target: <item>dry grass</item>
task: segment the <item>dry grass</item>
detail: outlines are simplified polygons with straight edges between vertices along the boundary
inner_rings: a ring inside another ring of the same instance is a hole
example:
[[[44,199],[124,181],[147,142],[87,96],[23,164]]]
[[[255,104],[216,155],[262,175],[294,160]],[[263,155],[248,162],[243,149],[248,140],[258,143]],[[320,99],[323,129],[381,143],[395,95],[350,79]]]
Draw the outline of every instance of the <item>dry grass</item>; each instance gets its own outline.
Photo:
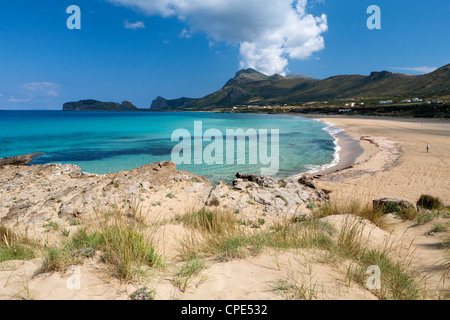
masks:
[[[411,270],[412,253],[400,258],[393,242],[387,239],[381,246],[377,247],[369,246],[367,242],[363,237],[363,227],[361,224],[347,221],[344,225],[339,234],[336,242],[329,252],[333,258],[342,261],[352,261],[347,271],[347,278],[365,286],[368,278],[367,271],[370,266],[378,266],[381,272],[381,288],[372,292],[381,299],[392,300],[412,300],[419,299],[422,294],[420,284],[421,280],[418,274]]]
[[[254,255],[260,253],[265,247],[286,248],[326,248],[331,242],[330,235],[332,228],[328,225],[315,220],[297,223],[289,219],[283,219],[266,229],[257,229],[240,224],[233,213],[229,212],[223,212],[207,211],[203,209],[196,212],[191,212],[180,218],[180,221],[184,221],[185,225],[191,227],[191,233],[182,240],[180,248],[180,256],[183,260],[190,256],[201,255],[208,257],[212,257],[221,261],[225,261],[237,258],[244,258],[249,255]]]
[[[82,263],[88,257],[84,252],[98,252],[102,261],[106,263],[113,275],[120,279],[129,280],[136,278],[144,268],[150,268],[162,265],[162,258],[152,244],[156,226],[145,226],[142,212],[135,207],[124,211],[119,209],[115,206],[111,211],[97,211],[93,218],[82,227],[71,237],[64,240],[60,246],[53,246],[47,247],[47,254],[43,264],[42,272],[65,271],[68,266]]]
[[[242,258],[262,252],[264,248],[277,248],[281,249],[298,248],[320,249],[328,252],[327,260],[332,263],[351,261],[347,274],[349,281],[354,281],[365,286],[367,277],[366,272],[369,266],[376,265],[381,269],[381,289],[374,292],[380,299],[418,299],[421,295],[418,275],[412,272],[410,266],[410,257],[399,259],[392,243],[387,243],[379,248],[369,247],[363,236],[363,225],[352,219],[346,222],[336,237],[331,237],[335,232],[329,224],[320,221],[315,217],[299,221],[295,219],[285,219],[277,222],[267,229],[253,229],[233,223],[232,213],[216,212],[202,210],[198,212],[191,212],[180,219],[192,228],[190,235],[181,242],[180,256],[185,259],[192,256],[197,256],[211,257],[221,261],[226,261],[231,259]],[[314,291],[314,283],[297,282],[285,279],[275,284],[277,290],[290,297],[312,298]]]
[[[13,260],[28,260],[32,259],[36,257],[36,252],[39,251],[40,247],[38,243],[29,239],[27,235],[22,235],[8,227],[0,225],[0,262],[8,261]]]
[[[349,214],[357,216],[370,221],[378,227],[385,230],[389,230],[390,228],[389,224],[387,223],[385,214],[382,209],[378,208],[373,208],[373,205],[368,202],[364,202],[360,200],[356,199],[352,199],[347,201],[341,201],[339,204],[335,203],[324,204],[313,210],[313,216],[318,219],[332,215],[336,215]]]

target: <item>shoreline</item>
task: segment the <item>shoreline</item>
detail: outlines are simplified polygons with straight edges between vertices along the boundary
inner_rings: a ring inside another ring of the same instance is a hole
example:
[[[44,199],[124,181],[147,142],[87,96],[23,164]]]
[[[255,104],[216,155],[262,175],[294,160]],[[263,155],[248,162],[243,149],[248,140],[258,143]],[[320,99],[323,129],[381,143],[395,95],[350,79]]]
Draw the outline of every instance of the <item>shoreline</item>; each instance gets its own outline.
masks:
[[[450,124],[447,120],[374,117],[357,117],[316,115],[310,117],[325,122],[333,122],[335,127],[343,130],[346,135],[359,142],[360,147],[364,150],[363,154],[350,156],[349,162],[354,161],[349,167],[342,161],[340,167],[333,167],[319,174],[320,187],[333,191],[333,198],[337,200],[350,197],[370,200],[387,197],[394,197],[414,202],[422,195],[426,194],[438,197],[445,203],[450,202],[450,169],[450,136]],[[342,150],[341,156],[348,152],[352,153],[341,138]],[[426,149],[427,144],[431,146],[428,153]]]
[[[334,138],[335,148],[334,159],[331,163],[323,165],[319,168],[310,170],[306,172],[289,176],[288,178],[297,179],[305,175],[316,177],[320,177],[329,174],[344,170],[350,168],[358,162],[358,159],[367,151],[361,145],[361,141],[346,133],[344,129],[336,127],[335,123],[324,121],[318,118],[308,118],[305,119],[311,119],[326,125],[323,130],[330,134]],[[300,114],[294,114],[291,116],[303,118]]]
[[[285,116],[314,120],[325,124],[324,130],[332,136],[335,140],[336,147],[333,162],[323,165],[319,168],[315,168],[301,173],[295,173],[284,178],[299,178],[304,175],[308,175],[317,178],[324,178],[329,175],[344,171],[353,171],[348,169],[352,169],[356,166],[367,162],[380,152],[380,147],[373,138],[383,136],[390,133],[390,125],[412,126],[415,125],[416,129],[421,127],[425,130],[430,126],[429,130],[433,129],[433,133],[444,131],[450,128],[450,124],[448,120],[436,119],[419,119],[384,117],[350,116],[305,115],[293,113]],[[365,122],[377,122],[379,127],[384,127],[381,131],[381,135],[374,135],[363,130],[354,130],[354,127],[361,127],[360,124]],[[373,173],[386,168],[380,167],[370,171]],[[344,122],[351,122],[353,125],[343,125]],[[390,141],[398,142],[397,138]],[[436,146],[432,142],[432,149]],[[405,131],[403,134],[411,134]],[[347,179],[340,179],[342,181]]]

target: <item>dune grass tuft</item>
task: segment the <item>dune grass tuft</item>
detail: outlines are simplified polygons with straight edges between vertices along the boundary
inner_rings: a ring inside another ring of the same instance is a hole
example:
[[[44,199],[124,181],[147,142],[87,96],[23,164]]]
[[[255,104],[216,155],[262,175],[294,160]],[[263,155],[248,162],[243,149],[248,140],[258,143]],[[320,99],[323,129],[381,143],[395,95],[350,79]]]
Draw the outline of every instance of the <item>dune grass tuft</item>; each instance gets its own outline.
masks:
[[[29,260],[34,259],[36,255],[35,251],[38,249],[39,245],[35,242],[29,239],[26,235],[24,236],[20,235],[16,232],[6,226],[0,225],[0,262],[15,260]]]
[[[356,199],[351,199],[351,200],[337,204],[338,203],[329,203],[321,205],[313,210],[313,216],[317,219],[333,215],[337,215],[348,214],[355,215],[372,222],[374,224],[378,227],[386,230],[390,228],[386,220],[385,212],[380,208],[374,208],[372,204],[366,203]]]
[[[154,267],[162,265],[162,258],[155,248],[152,244],[152,230],[149,230],[142,222],[142,217],[136,209],[131,209],[127,211],[122,211],[116,207],[111,211],[101,211],[97,212],[95,218],[87,224],[79,229],[72,237],[63,240],[61,246],[48,246],[46,256],[43,263],[42,272],[64,271],[71,265],[81,264],[86,258],[90,258],[94,256],[96,251],[100,252],[101,258],[108,266],[113,274],[120,279],[128,280],[132,279],[140,273],[140,269],[144,267]]]
[[[348,279],[364,285],[367,278],[366,270],[369,266],[378,265],[382,271],[381,282],[381,289],[374,293],[381,299],[416,299],[420,297],[420,290],[418,276],[411,271],[407,259],[400,260],[394,252],[392,244],[377,248],[370,247],[363,237],[363,225],[354,220],[350,219],[346,222],[338,233],[327,223],[322,222],[317,218],[325,214],[315,215],[311,218],[297,219],[282,219],[273,223],[270,227],[263,229],[253,229],[240,225],[237,221],[232,219],[233,214],[229,213],[200,210],[196,212],[191,212],[180,219],[193,228],[192,232],[181,241],[180,256],[185,259],[192,256],[211,257],[221,261],[225,261],[242,258],[262,252],[264,248],[274,248],[285,249],[296,248],[319,249],[323,250],[327,253],[329,261],[339,262],[350,261],[351,265],[348,270]],[[301,286],[293,287],[291,282],[281,281],[274,286],[289,296],[288,290],[295,290],[290,293],[290,297],[298,296],[303,298],[312,297],[309,293],[314,292],[310,287]],[[372,217],[379,225],[384,223],[378,213],[363,208],[353,207],[358,216]],[[337,207],[324,211],[330,214],[338,214]]]
[[[440,198],[429,195],[423,194],[425,195],[421,195],[417,202],[417,205],[423,208],[430,210],[437,210],[441,208],[441,203]]]

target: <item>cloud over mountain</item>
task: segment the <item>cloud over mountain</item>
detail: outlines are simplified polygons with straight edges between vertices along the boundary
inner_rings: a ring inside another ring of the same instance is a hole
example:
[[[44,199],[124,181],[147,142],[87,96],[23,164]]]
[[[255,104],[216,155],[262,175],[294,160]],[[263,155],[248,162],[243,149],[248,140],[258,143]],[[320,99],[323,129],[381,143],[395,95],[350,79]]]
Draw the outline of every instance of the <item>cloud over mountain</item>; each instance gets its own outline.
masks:
[[[425,74],[428,73],[432,72],[438,69],[439,68],[433,67],[424,66],[422,67],[392,67],[391,69],[408,71],[412,72]]]
[[[290,59],[307,59],[315,52],[322,50],[325,46],[323,35],[328,29],[327,16],[323,14],[316,17],[307,13],[308,0],[175,0],[106,0],[111,3],[127,7],[149,15],[158,15],[164,17],[176,17],[187,25],[191,34],[202,33],[212,40],[224,42],[240,46],[240,68],[255,68],[266,74],[285,73]]]

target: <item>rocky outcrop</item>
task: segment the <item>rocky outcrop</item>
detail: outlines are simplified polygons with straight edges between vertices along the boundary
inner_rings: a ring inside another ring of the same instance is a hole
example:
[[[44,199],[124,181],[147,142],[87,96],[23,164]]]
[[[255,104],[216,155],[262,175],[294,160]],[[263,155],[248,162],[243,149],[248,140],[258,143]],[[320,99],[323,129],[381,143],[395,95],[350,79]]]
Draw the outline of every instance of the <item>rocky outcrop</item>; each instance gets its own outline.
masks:
[[[150,109],[153,110],[164,110],[168,108],[168,101],[162,97],[158,96],[152,103]]]
[[[137,111],[139,110],[134,104],[129,101],[123,101],[121,104],[113,102],[102,102],[95,100],[80,100],[82,101],[65,103],[63,106],[63,111]]]
[[[19,221],[22,226],[29,224],[43,224],[50,219],[59,219],[64,223],[75,218],[91,215],[99,211],[119,209],[123,210],[134,209],[136,204],[147,210],[155,207],[159,214],[169,215],[174,214],[182,215],[188,210],[205,206],[217,207],[221,210],[255,214],[268,214],[279,217],[289,214],[309,214],[308,205],[312,202],[317,203],[329,201],[329,196],[323,191],[313,188],[310,183],[305,184],[293,179],[285,179],[279,180],[265,176],[259,177],[254,175],[238,174],[231,187],[222,182],[213,187],[207,179],[188,172],[177,170],[175,163],[168,161],[143,166],[133,170],[103,175],[96,175],[83,172],[80,167],[72,165],[52,164],[29,166],[6,165],[0,168],[0,224],[15,224]]]
[[[233,209],[238,210],[249,207],[249,205],[260,205],[265,213],[278,216],[291,215],[305,215],[309,214],[308,204],[313,203],[321,203],[328,202],[330,198],[328,194],[321,190],[316,190],[315,184],[310,183],[306,185],[295,179],[284,179],[278,180],[271,177],[250,175],[238,173],[231,187],[221,182],[211,192],[206,204],[212,206],[216,206],[220,204],[230,205],[229,199],[234,200]]]
[[[385,198],[377,200],[373,200],[373,205],[374,209],[382,209],[384,212],[389,213],[398,212],[402,210],[407,209],[405,210],[415,209],[415,205],[410,202],[405,200],[394,198]]]
[[[299,183],[304,185],[313,189],[317,189],[317,185],[316,183],[312,177],[307,175],[303,175],[298,181]]]
[[[150,109],[152,111],[165,111],[177,109],[182,108],[187,108],[197,101],[197,99],[187,98],[184,97],[179,99],[171,100],[167,100],[162,97],[157,97],[152,103]]]
[[[36,223],[41,222],[55,215],[63,219],[71,219],[78,216],[91,214],[100,209],[118,207],[125,208],[133,205],[133,202],[148,198],[151,202],[152,190],[169,187],[183,181],[190,181],[207,189],[212,187],[208,180],[190,173],[177,170],[174,162],[168,161],[143,166],[134,170],[104,175],[97,175],[82,172],[80,167],[72,165],[50,164],[26,167],[20,166],[5,166],[0,169],[0,223],[5,224],[20,221],[27,223]]]
[[[31,154],[24,155],[9,157],[0,159],[0,167],[8,165],[13,165],[17,166],[20,165],[26,165],[30,163],[33,159],[33,158],[38,156],[42,154],[43,153],[35,153]]]

